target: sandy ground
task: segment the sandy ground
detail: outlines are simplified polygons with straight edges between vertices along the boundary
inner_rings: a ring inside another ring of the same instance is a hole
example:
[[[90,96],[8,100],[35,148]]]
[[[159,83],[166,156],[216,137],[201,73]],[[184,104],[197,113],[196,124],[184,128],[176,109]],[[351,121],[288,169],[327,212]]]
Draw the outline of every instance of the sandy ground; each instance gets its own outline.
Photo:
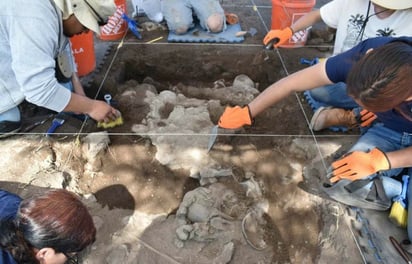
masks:
[[[127,88],[116,98],[120,104],[135,111],[129,112],[123,109],[125,125],[115,129],[124,129],[129,124],[132,129],[128,132],[102,131],[91,121],[84,122],[82,133],[73,133],[81,128],[82,122],[70,117],[56,134],[49,137],[34,132],[44,130],[49,124],[38,127],[30,134],[15,136],[1,141],[1,163],[4,174],[0,186],[26,196],[46,188],[65,188],[82,195],[95,220],[98,231],[97,242],[83,255],[84,263],[329,263],[337,258],[342,262],[363,263],[353,232],[362,232],[361,228],[355,224],[359,219],[345,207],[326,198],[321,189],[322,183],[326,181],[322,159],[329,160],[340,153],[355,140],[356,136],[341,138],[337,136],[318,137],[316,144],[311,137],[303,135],[261,134],[261,130],[274,131],[279,128],[269,117],[280,111],[276,107],[257,120],[255,126],[239,131],[221,131],[212,150],[206,153],[212,122],[208,111],[223,111],[222,106],[214,100],[198,99],[189,95],[200,88],[180,86],[186,88],[186,95],[168,91],[157,93],[154,86],[133,81],[125,84]],[[210,88],[211,93],[218,94],[219,89],[224,89],[224,99],[234,95],[239,88],[232,87]],[[240,83],[241,91],[246,87]],[[246,93],[244,98],[249,98],[250,94]]]

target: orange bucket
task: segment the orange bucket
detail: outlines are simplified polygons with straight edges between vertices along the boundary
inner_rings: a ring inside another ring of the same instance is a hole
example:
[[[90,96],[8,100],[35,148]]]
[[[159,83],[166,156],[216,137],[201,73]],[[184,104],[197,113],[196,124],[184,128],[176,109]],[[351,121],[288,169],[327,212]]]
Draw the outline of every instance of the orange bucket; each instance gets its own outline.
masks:
[[[110,17],[106,25],[100,27],[101,32],[100,39],[105,40],[117,40],[122,38],[125,33],[127,29],[127,24],[121,16],[124,12],[126,15],[126,0],[115,0],[115,3],[117,7],[116,11],[114,15]]]
[[[304,15],[312,10],[317,0],[272,0],[272,12],[271,29],[282,29],[291,25]],[[288,42],[280,46],[281,47],[291,48],[300,47],[304,46],[306,42],[308,34],[308,29],[306,29],[295,33],[288,41]]]
[[[76,35],[70,38],[72,49],[74,55],[74,59],[77,66],[77,72],[79,76],[83,76],[88,74],[94,70],[96,66],[95,53],[94,47],[93,32],[89,30],[89,32]]]

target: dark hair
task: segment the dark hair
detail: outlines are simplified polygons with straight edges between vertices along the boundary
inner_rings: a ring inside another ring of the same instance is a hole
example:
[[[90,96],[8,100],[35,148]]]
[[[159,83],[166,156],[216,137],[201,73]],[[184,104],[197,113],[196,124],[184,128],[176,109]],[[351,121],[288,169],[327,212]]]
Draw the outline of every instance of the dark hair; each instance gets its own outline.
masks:
[[[16,218],[12,224],[8,221],[3,225],[9,225],[10,229],[8,243],[5,243],[0,239],[1,245],[5,247],[13,256],[18,263],[26,263],[21,261],[28,256],[22,256],[21,251],[30,248],[35,248],[39,249],[48,247],[52,248],[59,253],[64,253],[79,252],[95,241],[96,230],[92,218],[84,204],[72,193],[62,189],[49,191],[42,195],[28,199],[23,200],[20,205]],[[12,241],[19,241],[17,245]],[[2,234],[3,238],[7,237]]]
[[[10,219],[5,220],[0,220],[0,247],[8,251],[19,264],[27,264],[40,263],[36,259],[33,251],[24,239],[23,235],[17,228],[14,221]]]
[[[387,44],[375,49],[367,54],[352,67],[347,79],[347,90],[350,95],[364,107],[373,112],[382,112],[395,108],[412,95],[412,91],[411,87],[412,81],[412,46],[408,43],[396,41]]]

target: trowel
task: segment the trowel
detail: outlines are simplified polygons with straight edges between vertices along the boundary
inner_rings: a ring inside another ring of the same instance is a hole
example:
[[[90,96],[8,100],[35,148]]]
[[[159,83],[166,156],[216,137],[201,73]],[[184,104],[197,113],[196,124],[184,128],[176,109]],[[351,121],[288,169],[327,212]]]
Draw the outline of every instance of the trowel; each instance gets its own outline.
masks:
[[[271,50],[273,49],[273,45],[277,44],[279,42],[279,38],[274,38],[270,41],[269,42],[265,47],[265,50]]]
[[[218,133],[219,126],[217,125],[216,125],[212,127],[210,134],[210,136],[208,144],[207,153],[209,153],[212,148],[213,148],[214,144],[216,141]]]
[[[274,38],[266,45],[265,45],[263,49],[257,54],[255,56],[252,62],[252,65],[258,65],[269,59],[269,54],[267,53],[273,49],[273,45],[277,43],[279,40],[279,38]]]
[[[227,136],[239,133],[244,130],[242,126],[242,128],[234,129],[225,128],[221,127],[218,125],[214,125],[211,130],[207,148],[207,153],[209,153],[212,149],[217,140],[217,137],[220,136],[226,135]]]
[[[252,37],[257,33],[257,30],[256,29],[252,27],[253,28],[251,28],[247,31],[240,31],[235,34],[236,37],[242,37],[248,34]]]

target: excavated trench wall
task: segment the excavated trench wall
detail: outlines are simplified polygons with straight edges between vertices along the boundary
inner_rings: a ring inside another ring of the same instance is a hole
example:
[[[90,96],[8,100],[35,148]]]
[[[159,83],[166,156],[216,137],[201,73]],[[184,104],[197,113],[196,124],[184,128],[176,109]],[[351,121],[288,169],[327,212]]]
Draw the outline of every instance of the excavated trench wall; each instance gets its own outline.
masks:
[[[117,49],[116,44],[113,44],[111,53],[107,57],[105,63],[99,73],[109,72],[103,86],[106,90],[111,90],[115,87],[129,80],[135,80],[140,83],[146,78],[150,77],[159,84],[161,90],[168,89],[171,85],[179,83],[201,87],[213,85],[215,81],[222,80],[226,82],[232,82],[235,77],[240,74],[245,74],[258,84],[257,88],[261,91],[274,82],[288,74],[307,66],[300,63],[301,57],[311,60],[316,57],[321,57],[325,54],[317,49],[305,48],[282,50],[274,50],[266,51],[259,45],[248,46],[243,45],[207,44],[162,44],[144,45],[137,43],[128,43]],[[101,83],[103,75],[96,76],[89,92],[93,93]]]

